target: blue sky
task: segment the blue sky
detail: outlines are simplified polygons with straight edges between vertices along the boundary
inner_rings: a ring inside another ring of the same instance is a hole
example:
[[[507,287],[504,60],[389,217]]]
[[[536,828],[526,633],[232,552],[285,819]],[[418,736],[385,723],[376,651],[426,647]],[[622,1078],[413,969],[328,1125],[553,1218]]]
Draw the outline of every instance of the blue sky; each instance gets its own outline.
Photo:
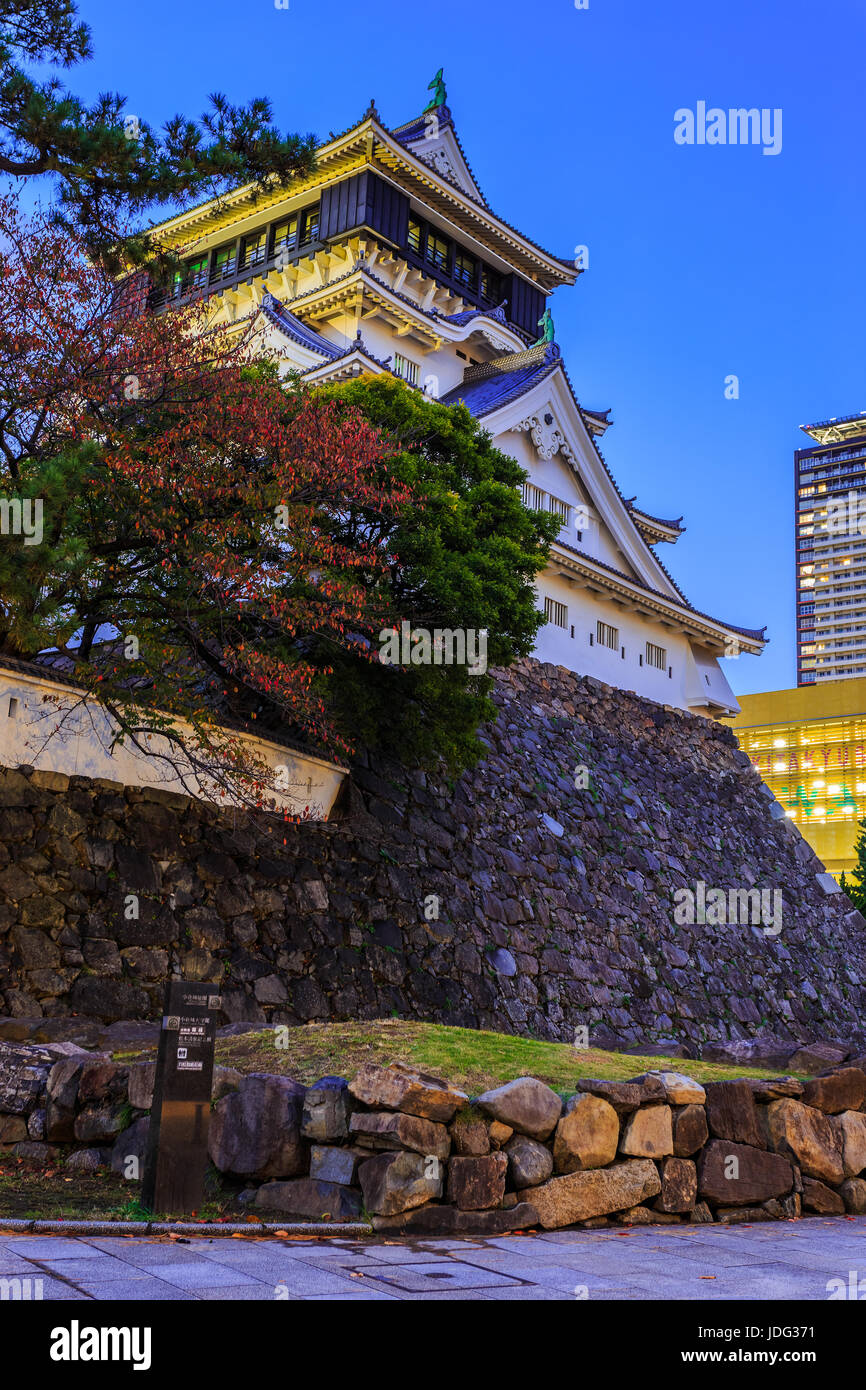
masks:
[[[864,0],[735,0],[701,5],[674,0],[591,0],[584,11],[569,0],[401,5],[370,0],[290,0],[286,10],[267,0],[190,0],[122,6],[112,0],[82,0],[81,15],[92,26],[95,60],[69,76],[79,95],[115,88],[128,97],[127,110],[158,124],[177,110],[196,116],[214,89],[238,101],[266,94],[284,128],[325,135],[353,124],[374,95],[386,124],[400,124],[424,108],[428,80],[444,64],[449,104],[472,166],[494,210],[561,256],[589,247],[589,267],[574,289],[558,291],[552,303],[557,333],[580,402],[592,408],[612,407],[613,424],[602,447],[622,490],[658,516],[684,515],[687,533],[660,554],[696,607],[737,624],[768,626],[771,642],[763,656],[724,663],[737,693],[795,684],[792,450],[808,442],[798,425],[866,409],[866,320],[863,56],[866,34]],[[716,107],[782,108],[782,150],[772,157],[756,146],[678,146],[673,139],[675,110]],[[739,377],[739,400],[725,400],[725,377]]]

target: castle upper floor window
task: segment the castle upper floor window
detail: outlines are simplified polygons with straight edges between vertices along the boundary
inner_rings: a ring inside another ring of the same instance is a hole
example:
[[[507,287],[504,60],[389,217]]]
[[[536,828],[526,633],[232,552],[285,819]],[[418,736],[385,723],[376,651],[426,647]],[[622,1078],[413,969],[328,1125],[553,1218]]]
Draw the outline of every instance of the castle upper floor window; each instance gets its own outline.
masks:
[[[274,230],[273,254],[277,256],[280,252],[293,249],[297,239],[298,219],[296,214],[291,217],[277,224]]]
[[[445,238],[437,235],[432,232],[428,232],[426,247],[426,258],[431,264],[444,271],[448,271],[449,262],[450,242]]]
[[[483,266],[481,274],[481,297],[489,303],[500,304],[502,297],[502,282],[501,277],[487,266]]]
[[[236,246],[219,249],[215,254],[211,276],[211,280],[218,280],[233,275],[236,269]]]
[[[301,245],[305,245],[317,239],[319,231],[320,209],[318,205],[303,211],[301,215]]]
[[[254,234],[244,239],[241,260],[242,268],[248,268],[253,267],[264,262],[267,256],[267,233],[265,229],[260,233]]]
[[[422,252],[423,232],[422,224],[416,219],[410,217],[408,225],[408,246],[420,256]]]
[[[453,272],[455,280],[469,287],[474,289],[477,283],[477,277],[478,267],[476,259],[458,248],[455,253],[454,268]]]

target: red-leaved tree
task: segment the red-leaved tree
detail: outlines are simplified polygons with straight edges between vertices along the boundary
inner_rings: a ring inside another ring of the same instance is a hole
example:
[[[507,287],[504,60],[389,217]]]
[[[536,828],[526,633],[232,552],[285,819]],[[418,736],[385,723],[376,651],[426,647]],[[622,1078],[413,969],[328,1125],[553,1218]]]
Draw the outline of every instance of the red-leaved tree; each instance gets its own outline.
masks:
[[[389,577],[398,565],[388,540],[412,499],[388,472],[389,444],[357,409],[317,398],[253,356],[255,327],[216,326],[206,300],[162,315],[141,314],[138,298],[85,257],[82,246],[41,218],[25,223],[13,202],[0,201],[0,501],[41,513],[41,528],[0,537],[0,655],[57,660],[80,684],[81,694],[62,718],[98,706],[110,713],[112,737],[164,760],[171,776],[208,785],[225,798],[261,805],[273,791],[273,777],[237,729],[304,741],[338,758],[351,752],[351,735],[333,719],[327,696],[327,649],[362,662],[375,660],[374,636],[395,617],[388,604]],[[46,722],[45,735],[54,734],[59,717]]]

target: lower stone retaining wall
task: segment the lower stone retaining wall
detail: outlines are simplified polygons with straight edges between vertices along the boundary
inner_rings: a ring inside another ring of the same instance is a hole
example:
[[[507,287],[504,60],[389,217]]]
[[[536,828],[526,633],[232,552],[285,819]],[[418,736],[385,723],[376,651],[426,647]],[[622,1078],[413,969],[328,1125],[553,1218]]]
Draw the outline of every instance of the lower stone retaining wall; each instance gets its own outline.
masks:
[[[278,1074],[245,1075],[221,1066],[215,1070],[209,1148],[215,1168],[244,1188],[238,1198],[267,1221],[276,1214],[340,1222],[366,1215],[383,1232],[502,1232],[539,1226],[764,1221],[813,1214],[866,1213],[866,1056],[803,1082],[792,1077],[699,1084],[678,1071],[650,1071],[625,1082],[585,1079],[565,1098],[537,1079],[521,1077],[471,1099],[448,1082],[404,1067],[366,1065],[352,1081],[329,1076],[308,1087]],[[96,1170],[105,1164],[129,1177],[141,1177],[155,1073],[154,1062],[121,1063],[70,1044],[0,1044],[0,1145],[15,1156],[65,1162],[70,1169]]]

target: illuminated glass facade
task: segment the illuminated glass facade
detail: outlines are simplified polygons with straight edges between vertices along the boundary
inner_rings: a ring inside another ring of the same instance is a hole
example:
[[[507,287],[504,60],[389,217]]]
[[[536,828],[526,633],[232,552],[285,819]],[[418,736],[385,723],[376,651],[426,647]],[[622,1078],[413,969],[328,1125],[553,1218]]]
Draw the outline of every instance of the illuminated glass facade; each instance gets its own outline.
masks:
[[[761,694],[740,696],[741,713],[730,723],[745,753],[826,866],[835,875],[853,868],[857,821],[866,818],[866,677]]]

